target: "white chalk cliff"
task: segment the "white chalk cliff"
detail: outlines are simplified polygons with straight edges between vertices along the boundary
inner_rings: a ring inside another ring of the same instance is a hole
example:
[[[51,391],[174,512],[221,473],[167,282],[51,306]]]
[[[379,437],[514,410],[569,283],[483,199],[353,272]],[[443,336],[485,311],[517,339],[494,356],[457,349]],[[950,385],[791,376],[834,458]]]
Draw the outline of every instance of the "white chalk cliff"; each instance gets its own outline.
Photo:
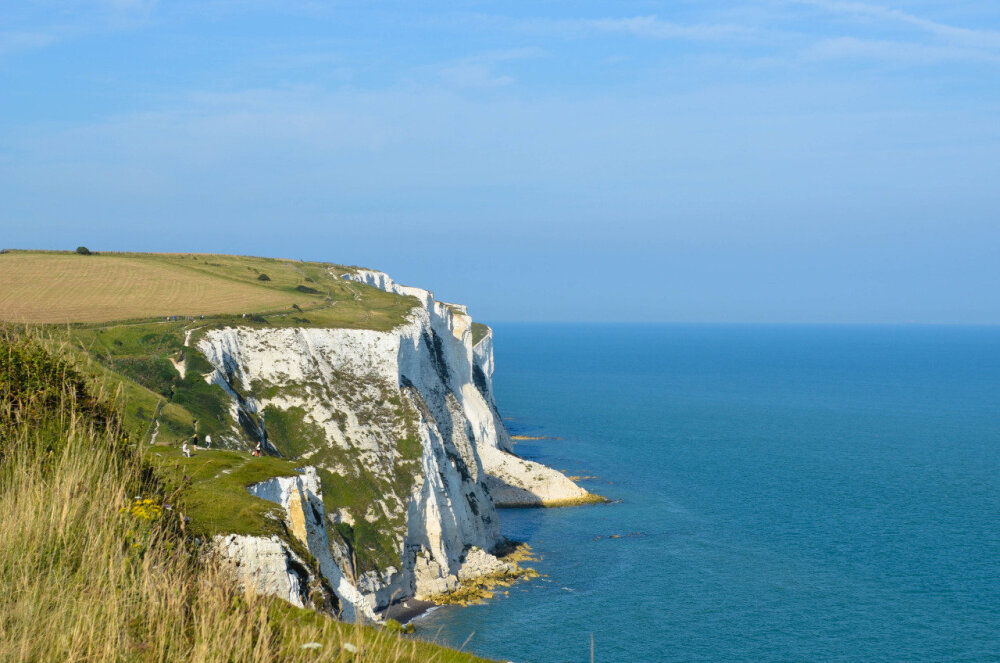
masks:
[[[588,499],[589,494],[558,471],[513,455],[511,439],[498,413],[493,393],[492,377],[494,372],[493,333],[489,328],[474,346],[471,341],[472,320],[464,306],[436,302],[431,291],[399,285],[383,272],[360,269],[343,276],[392,293],[417,297],[433,319],[442,318],[441,326],[452,330],[453,353],[468,359],[471,375],[465,369],[464,362],[459,367],[462,371],[457,376],[461,389],[471,394],[463,403],[469,420],[475,427],[475,443],[487,476],[486,480],[496,506],[505,507],[556,505]]]
[[[216,369],[205,379],[222,387],[231,397],[232,432],[221,443],[242,449],[262,441],[271,452],[302,460],[301,476],[269,479],[248,489],[254,494],[284,507],[286,529],[309,555],[277,538],[217,537],[216,544],[226,557],[238,562],[239,575],[262,590],[304,606],[328,589],[335,593],[345,615],[371,617],[397,600],[454,590],[462,579],[500,564],[489,553],[502,543],[496,507],[572,503],[590,496],[559,472],[516,456],[494,401],[492,333],[488,331],[473,347],[472,321],[464,307],[435,301],[430,291],[398,285],[382,272],[355,269],[342,278],[418,300],[404,323],[389,331],[319,328],[268,328],[233,327],[202,332],[195,345]]]

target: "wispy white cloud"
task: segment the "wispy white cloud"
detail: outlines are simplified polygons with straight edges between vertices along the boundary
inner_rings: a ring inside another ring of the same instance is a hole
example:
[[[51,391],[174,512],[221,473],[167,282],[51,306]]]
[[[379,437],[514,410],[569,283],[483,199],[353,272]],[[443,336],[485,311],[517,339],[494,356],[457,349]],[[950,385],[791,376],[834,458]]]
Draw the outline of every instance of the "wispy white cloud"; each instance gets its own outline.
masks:
[[[495,66],[501,63],[542,57],[547,53],[542,49],[535,47],[524,47],[487,52],[479,54],[449,63],[440,68],[438,72],[441,79],[447,83],[463,87],[483,88],[500,87],[510,85],[515,82],[514,77],[506,74],[498,74],[494,72]]]
[[[500,87],[512,84],[516,81],[512,76],[495,74],[491,68],[484,64],[462,63],[444,67],[439,72],[442,79],[448,83],[464,87],[486,88],[493,87]]]
[[[82,14],[92,12],[96,10],[101,11],[124,12],[145,12],[151,10],[158,4],[160,0],[47,0],[47,2],[36,2],[35,4],[45,5],[49,9],[56,9],[62,13],[69,13],[78,12]]]
[[[844,59],[871,59],[902,64],[929,64],[965,61],[974,61],[990,63],[1000,63],[1000,56],[985,50],[946,45],[932,45],[910,42],[862,39],[851,37],[825,39],[813,45],[805,51],[804,58],[815,60]]]
[[[1000,31],[960,27],[914,15],[910,13],[879,5],[861,2],[848,2],[833,0],[790,0],[795,4],[814,6],[829,11],[866,19],[880,19],[910,26],[952,43],[959,44],[972,48],[1000,49]]]
[[[41,32],[10,31],[11,32],[0,32],[0,56],[20,51],[30,50],[46,46],[56,40],[55,35],[49,33]]]
[[[864,24],[896,28],[903,27],[913,29],[908,38],[898,38],[898,30],[888,37],[847,35],[822,39],[805,48],[801,55],[808,60],[825,60],[846,59],[869,60],[895,64],[923,65],[961,62],[972,63],[1000,64],[1000,31],[956,26],[878,4],[845,0],[784,0],[785,4],[814,7]]]
[[[151,9],[157,4],[158,0],[98,0],[98,4],[108,7],[115,10],[124,11],[147,11]]]
[[[469,61],[487,63],[495,63],[520,60],[534,59],[546,56],[548,52],[539,47],[530,46],[532,47],[522,47],[489,51],[471,56],[465,59]]]
[[[29,8],[34,4],[43,5],[38,15],[26,12],[33,20],[28,20],[23,17],[18,21],[13,21],[1,14],[4,7],[0,7],[0,22],[6,22],[10,26],[20,23],[24,25],[23,29],[0,31],[0,56],[15,52],[39,49],[80,36],[114,30],[137,28],[148,24],[159,0],[51,0],[46,3],[28,3]]]
[[[709,23],[685,24],[664,20],[655,15],[645,16],[593,18],[553,19],[536,19],[517,21],[518,27],[532,31],[582,35],[595,34],[625,34],[648,39],[667,40],[692,40],[696,41],[721,40],[750,35],[755,32],[752,28],[734,24],[717,24]]]
[[[718,41],[758,35],[757,27],[733,23],[700,22],[696,23],[682,23],[663,19],[656,15],[587,17],[517,17],[494,14],[454,14],[443,17],[434,17],[427,20],[430,25],[457,27],[465,26],[484,31],[504,31],[528,34],[544,37],[580,38],[616,34],[656,40]]]

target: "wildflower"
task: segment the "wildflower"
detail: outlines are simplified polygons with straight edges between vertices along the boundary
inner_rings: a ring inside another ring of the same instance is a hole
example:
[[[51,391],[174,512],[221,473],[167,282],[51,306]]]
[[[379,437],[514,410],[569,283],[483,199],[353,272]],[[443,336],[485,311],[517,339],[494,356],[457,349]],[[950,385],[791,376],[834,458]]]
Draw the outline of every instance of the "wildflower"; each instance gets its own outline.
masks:
[[[123,507],[118,511],[131,513],[134,516],[141,519],[151,521],[160,518],[164,509],[151,498],[143,499],[136,498],[131,506],[127,507]]]

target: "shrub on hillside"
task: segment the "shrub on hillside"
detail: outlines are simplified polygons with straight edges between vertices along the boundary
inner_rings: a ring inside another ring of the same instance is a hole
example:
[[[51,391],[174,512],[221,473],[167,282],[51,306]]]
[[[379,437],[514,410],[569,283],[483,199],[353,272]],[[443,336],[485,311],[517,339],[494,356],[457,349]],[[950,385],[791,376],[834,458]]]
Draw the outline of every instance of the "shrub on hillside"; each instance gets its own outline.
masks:
[[[257,279],[261,281],[271,281],[270,277],[266,274],[262,273],[258,275]]]
[[[399,621],[390,618],[384,622],[383,628],[387,631],[395,633],[402,633],[411,634],[415,632],[415,628],[412,623],[408,623],[404,626]]]
[[[82,255],[91,255],[92,253],[87,247],[83,246],[78,246],[76,249],[75,253]]]
[[[10,328],[0,328],[0,425],[0,462],[6,450],[6,441],[14,429],[25,426],[39,431],[52,424],[52,413],[57,411],[83,421],[100,430],[121,430],[121,422],[118,410],[106,401],[93,395],[87,387],[84,378],[66,361],[47,352],[38,341]],[[57,451],[57,446],[50,446],[50,450]]]

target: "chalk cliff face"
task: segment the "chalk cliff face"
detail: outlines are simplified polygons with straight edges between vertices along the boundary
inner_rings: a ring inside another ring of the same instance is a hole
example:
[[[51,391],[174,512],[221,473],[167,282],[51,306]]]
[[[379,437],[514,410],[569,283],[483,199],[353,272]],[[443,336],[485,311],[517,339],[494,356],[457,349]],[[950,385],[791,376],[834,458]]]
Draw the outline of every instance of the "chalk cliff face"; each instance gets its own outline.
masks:
[[[287,529],[312,559],[275,538],[219,537],[216,545],[230,558],[252,560],[240,566],[242,576],[268,592],[302,604],[328,585],[347,615],[370,617],[396,600],[450,591],[476,569],[494,566],[483,559],[501,543],[496,506],[526,506],[575,500],[589,495],[558,472],[512,455],[512,442],[497,411],[491,382],[494,369],[491,332],[472,347],[472,321],[464,307],[435,301],[430,291],[398,285],[383,273],[357,269],[343,278],[418,300],[405,323],[388,332],[347,329],[287,328],[263,329],[244,327],[208,330],[195,343],[216,370],[206,377],[230,394],[233,430],[223,441],[225,445],[246,448],[260,441],[269,452],[303,460],[301,476],[275,478],[249,488],[252,493],[284,507]]]
[[[323,582],[309,567],[308,562],[292,550],[289,544],[277,536],[265,537],[235,535],[216,536],[214,540],[216,548],[231,565],[237,576],[252,590],[260,593],[279,597],[299,607],[312,606],[311,594]]]
[[[302,469],[302,475],[295,477],[277,477],[252,485],[248,489],[251,494],[283,506],[288,531],[313,557],[317,566],[310,569],[305,584],[321,591],[329,589],[336,593],[338,606],[345,618],[353,621],[359,612],[368,619],[376,618],[371,608],[344,574],[332,555],[322,494],[321,484],[314,467],[308,466]],[[288,548],[286,554],[293,557],[295,553]],[[263,588],[266,593],[279,594],[278,591],[268,591]]]
[[[559,472],[534,462],[519,458],[512,453],[512,441],[498,413],[494,397],[492,379],[494,371],[493,334],[491,329],[472,347],[471,340],[472,321],[464,306],[436,302],[430,291],[398,285],[386,274],[371,270],[358,270],[343,276],[393,293],[415,296],[432,315],[450,316],[455,322],[447,326],[454,330],[455,341],[464,343],[471,367],[471,375],[463,371],[461,375],[463,389],[469,392],[477,391],[479,395],[468,397],[466,411],[476,427],[475,443],[487,475],[486,480],[496,505],[501,507],[554,506],[585,501],[593,497]]]

